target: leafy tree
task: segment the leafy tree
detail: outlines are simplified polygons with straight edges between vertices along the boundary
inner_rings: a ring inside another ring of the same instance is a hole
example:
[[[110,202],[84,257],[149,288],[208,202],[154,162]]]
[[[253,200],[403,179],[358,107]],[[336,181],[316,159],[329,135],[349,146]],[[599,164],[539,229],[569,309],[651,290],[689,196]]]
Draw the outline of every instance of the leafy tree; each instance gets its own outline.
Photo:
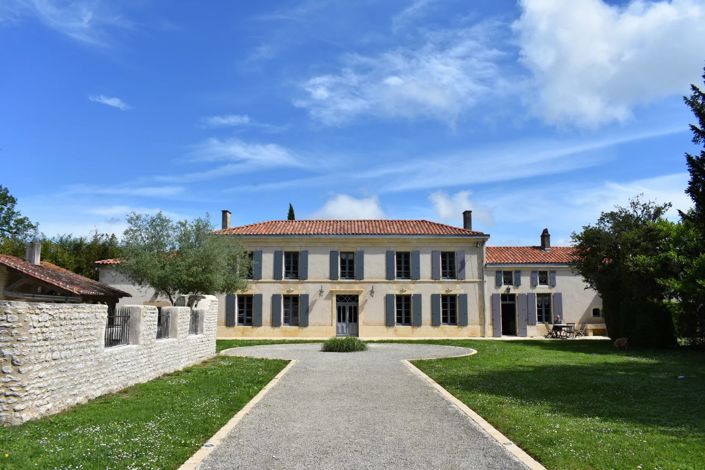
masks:
[[[0,185],[0,242],[7,240],[14,240],[23,242],[27,242],[36,235],[37,226],[15,209],[17,201],[9,192],[8,188]]]
[[[689,125],[693,135],[692,142],[703,147],[698,155],[686,153],[686,161],[690,176],[686,192],[694,202],[694,207],[686,213],[681,213],[682,221],[675,249],[682,268],[680,274],[674,277],[673,286],[678,293],[680,301],[677,307],[676,325],[680,336],[692,343],[705,344],[705,92],[693,83],[690,97],[684,97],[685,103],[689,106],[695,117],[697,122]],[[705,68],[702,80],[705,82]]]
[[[89,237],[76,237],[72,235],[61,235],[50,239],[42,238],[42,259],[87,277],[97,279],[97,270],[95,264],[96,260],[111,258],[120,258],[121,254],[118,238],[113,234],[100,233],[96,231]]]
[[[685,103],[689,106],[696,118],[698,124],[690,124],[690,128],[693,134],[692,140],[694,144],[703,146],[698,156],[686,152],[686,159],[687,165],[690,175],[688,186],[686,192],[694,202],[694,207],[692,211],[683,216],[697,226],[701,233],[705,234],[705,93],[696,84],[691,84],[691,95],[684,98]],[[705,83],[705,70],[704,68],[703,80]]]
[[[155,215],[142,215],[134,213],[128,217],[128,227],[124,232],[122,244],[122,261],[118,268],[139,285],[152,287],[157,293],[167,296],[173,304],[178,294],[210,294],[232,292],[243,289],[246,285],[243,275],[249,270],[249,260],[238,241],[230,237],[215,235],[208,217],[185,221],[174,222],[160,212]]]
[[[296,220],[295,215],[294,209],[291,203],[289,203],[289,206],[287,220]]]
[[[603,300],[605,320],[609,336],[613,338],[627,336],[633,344],[653,346],[666,346],[675,344],[675,335],[669,307],[673,292],[667,281],[676,275],[678,267],[670,249],[676,225],[663,218],[671,204],[658,205],[651,202],[642,202],[638,197],[630,201],[629,207],[618,207],[611,211],[602,213],[596,224],[583,227],[582,232],[571,235],[576,248],[575,268],[592,288],[599,292]]]

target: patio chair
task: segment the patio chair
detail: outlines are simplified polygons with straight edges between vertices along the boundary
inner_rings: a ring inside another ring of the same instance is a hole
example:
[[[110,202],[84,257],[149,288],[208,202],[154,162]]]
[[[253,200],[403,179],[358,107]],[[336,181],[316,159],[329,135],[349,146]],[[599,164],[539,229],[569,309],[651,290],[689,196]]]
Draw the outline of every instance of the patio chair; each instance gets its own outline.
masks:
[[[587,336],[587,325],[585,324],[581,324],[575,331],[575,337],[583,337]]]
[[[566,327],[563,329],[562,334],[563,332],[565,338],[574,338],[575,336],[575,323],[566,323]]]

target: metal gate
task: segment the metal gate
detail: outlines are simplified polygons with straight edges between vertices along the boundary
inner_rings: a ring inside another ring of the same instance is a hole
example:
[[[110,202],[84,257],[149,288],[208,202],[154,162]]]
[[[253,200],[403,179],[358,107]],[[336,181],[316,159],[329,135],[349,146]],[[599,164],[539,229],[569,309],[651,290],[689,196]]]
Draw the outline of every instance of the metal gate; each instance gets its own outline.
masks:
[[[357,295],[336,295],[336,305],[337,319],[336,332],[337,336],[358,336],[358,308],[359,304]]]

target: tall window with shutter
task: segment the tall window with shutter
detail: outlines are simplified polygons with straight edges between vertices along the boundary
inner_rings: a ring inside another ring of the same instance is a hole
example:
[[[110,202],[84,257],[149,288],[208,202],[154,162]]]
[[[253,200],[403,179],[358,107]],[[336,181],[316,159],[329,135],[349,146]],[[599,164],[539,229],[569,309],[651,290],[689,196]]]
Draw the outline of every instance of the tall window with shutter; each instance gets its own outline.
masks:
[[[299,252],[288,251],[284,253],[284,279],[299,279]]]
[[[253,326],[253,295],[237,295],[237,324],[241,326]]]
[[[295,295],[284,295],[282,299],[283,301],[283,324],[287,326],[299,326],[299,296]]]
[[[411,252],[396,252],[396,279],[411,279]]]
[[[412,325],[412,295],[396,295],[395,297],[396,325],[407,326]]]
[[[457,295],[441,295],[441,324],[446,325],[458,325],[457,302]]]
[[[440,252],[441,260],[441,279],[456,279],[456,252]]]
[[[547,293],[536,293],[537,311],[537,322],[542,323],[552,323],[551,300],[551,294]]]
[[[340,252],[340,279],[349,280],[355,280],[355,252]]]

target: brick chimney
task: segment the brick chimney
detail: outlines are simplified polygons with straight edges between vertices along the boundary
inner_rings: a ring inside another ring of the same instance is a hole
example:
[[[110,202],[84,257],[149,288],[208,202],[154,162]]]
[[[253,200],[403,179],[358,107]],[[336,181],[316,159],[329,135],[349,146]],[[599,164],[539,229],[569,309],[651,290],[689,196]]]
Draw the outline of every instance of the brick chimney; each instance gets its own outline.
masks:
[[[222,210],[222,229],[225,229],[230,228],[231,220],[231,213],[230,211],[226,209],[227,210]]]
[[[470,210],[465,210],[463,213],[463,228],[467,230],[472,230],[472,211]]]
[[[541,234],[541,248],[545,251],[551,250],[550,249],[550,234],[547,228],[544,228]]]
[[[26,250],[26,261],[34,265],[40,265],[41,261],[41,241],[36,240],[27,245]]]

